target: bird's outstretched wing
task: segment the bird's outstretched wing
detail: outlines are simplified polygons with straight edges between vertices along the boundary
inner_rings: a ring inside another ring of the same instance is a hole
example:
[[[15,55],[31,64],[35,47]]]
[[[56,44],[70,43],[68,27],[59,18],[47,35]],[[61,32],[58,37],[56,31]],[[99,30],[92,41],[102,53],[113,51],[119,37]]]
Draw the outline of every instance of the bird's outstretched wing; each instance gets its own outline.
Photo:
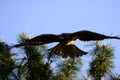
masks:
[[[85,41],[98,40],[111,39],[120,39],[120,37],[116,36],[108,36],[94,32],[89,31],[85,30],[81,30],[83,31],[80,31],[73,33],[75,38],[81,40],[81,41]]]
[[[58,56],[62,56],[64,58],[70,57],[71,58],[79,57],[80,56],[85,55],[88,53],[84,51],[83,51],[73,44],[69,45],[65,45],[64,43],[60,43],[58,44],[54,47],[47,50],[51,53],[54,53],[58,55]]]
[[[22,43],[14,45],[13,47],[27,46],[33,46],[45,44],[55,42],[59,42],[59,36],[58,35],[50,34],[43,34],[39,36],[37,36],[35,37]]]

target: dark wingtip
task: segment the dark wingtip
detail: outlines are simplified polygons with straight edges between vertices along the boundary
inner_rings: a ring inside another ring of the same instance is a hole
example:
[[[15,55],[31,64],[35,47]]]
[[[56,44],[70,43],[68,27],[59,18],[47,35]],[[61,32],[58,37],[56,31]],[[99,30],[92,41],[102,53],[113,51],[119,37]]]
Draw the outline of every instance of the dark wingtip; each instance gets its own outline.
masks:
[[[108,36],[108,39],[119,39],[120,41],[120,36]]]
[[[12,45],[11,48],[17,48],[23,45],[19,44],[15,44],[17,45]]]
[[[116,36],[112,38],[119,39],[120,41],[120,36]]]
[[[9,49],[15,48],[15,45],[9,45]]]
[[[11,48],[16,48],[16,45],[12,45],[12,46],[9,47]]]
[[[87,55],[89,53],[85,52],[84,51],[83,55]]]
[[[117,36],[117,39],[120,39],[120,36]]]

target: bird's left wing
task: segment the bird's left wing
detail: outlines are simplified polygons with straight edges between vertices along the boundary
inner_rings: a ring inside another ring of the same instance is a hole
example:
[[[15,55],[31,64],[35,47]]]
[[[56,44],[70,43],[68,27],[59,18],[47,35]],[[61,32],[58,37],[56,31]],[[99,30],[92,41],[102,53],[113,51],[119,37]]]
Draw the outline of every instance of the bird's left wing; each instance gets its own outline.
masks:
[[[19,44],[14,45],[13,47],[27,46],[32,46],[39,45],[46,44],[54,42],[59,42],[59,36],[58,35],[50,34],[43,34],[38,36],[37,36],[31,39]]]
[[[85,30],[81,30],[83,31],[79,31],[74,33],[73,34],[76,39],[82,40],[80,41],[85,41],[98,40],[111,39],[120,39],[120,37],[116,36],[108,36],[94,32]]]

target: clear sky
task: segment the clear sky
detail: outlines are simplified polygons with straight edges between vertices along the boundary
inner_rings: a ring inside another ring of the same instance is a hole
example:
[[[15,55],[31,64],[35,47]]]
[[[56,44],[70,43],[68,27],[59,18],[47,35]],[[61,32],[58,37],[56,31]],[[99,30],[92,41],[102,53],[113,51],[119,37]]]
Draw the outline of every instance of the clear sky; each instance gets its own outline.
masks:
[[[0,0],[0,38],[5,39],[6,42],[13,44],[17,43],[17,37],[20,33],[24,32],[31,36],[34,34],[37,35],[48,33],[52,33],[57,34],[64,32],[73,32],[81,30],[90,30],[96,32],[97,32],[108,35],[120,35],[120,0]],[[119,60],[120,54],[120,40],[105,40],[106,43],[111,44],[114,48],[115,46],[115,63],[116,69],[115,71],[118,72],[117,70],[120,70],[120,58]],[[78,42],[78,48],[80,44]],[[82,45],[83,46],[87,44]]]

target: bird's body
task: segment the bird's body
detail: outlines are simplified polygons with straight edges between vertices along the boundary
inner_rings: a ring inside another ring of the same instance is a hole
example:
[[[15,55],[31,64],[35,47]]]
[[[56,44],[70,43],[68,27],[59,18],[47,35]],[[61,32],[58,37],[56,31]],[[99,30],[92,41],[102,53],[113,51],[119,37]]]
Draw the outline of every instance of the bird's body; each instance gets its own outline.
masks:
[[[47,44],[55,42],[59,42],[56,46],[50,49],[47,50],[51,53],[54,53],[61,56],[66,58],[66,57],[70,56],[69,57],[73,58],[81,56],[87,54],[87,52],[81,50],[77,47],[74,45],[74,41],[77,39],[81,40],[82,41],[92,41],[97,40],[112,39],[120,39],[120,37],[116,36],[108,36],[101,34],[85,30],[81,30],[83,31],[80,31],[72,33],[63,33],[58,35],[52,34],[43,34],[35,37],[22,43],[14,45],[13,47],[28,46],[33,46]]]

